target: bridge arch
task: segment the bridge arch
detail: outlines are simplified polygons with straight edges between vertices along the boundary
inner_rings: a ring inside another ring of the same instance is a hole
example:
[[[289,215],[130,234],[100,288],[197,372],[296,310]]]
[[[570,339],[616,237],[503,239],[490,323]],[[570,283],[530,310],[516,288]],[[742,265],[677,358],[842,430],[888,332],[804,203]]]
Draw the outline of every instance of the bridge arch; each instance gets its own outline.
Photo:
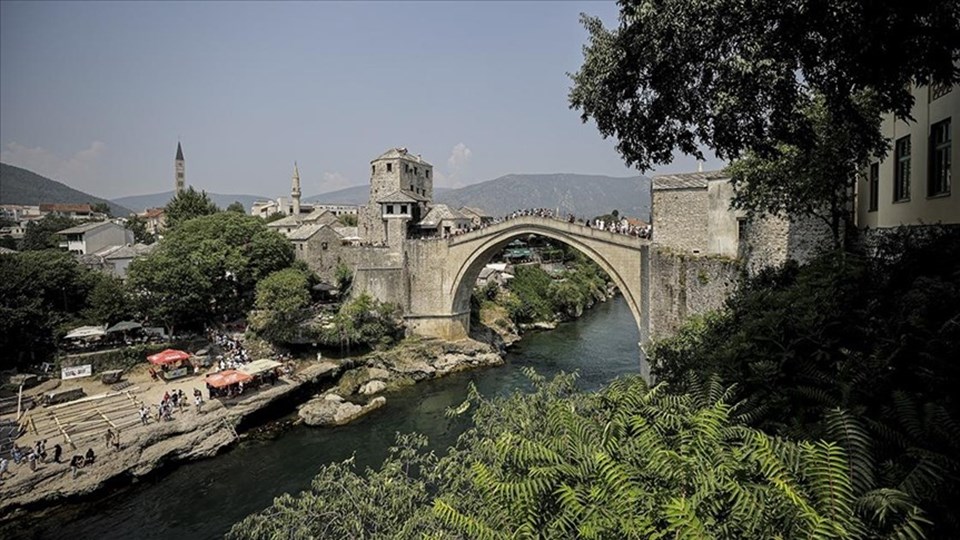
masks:
[[[445,266],[452,271],[448,276],[442,296],[447,298],[449,312],[463,321],[465,332],[469,330],[470,298],[480,272],[493,255],[515,239],[533,234],[548,238],[565,244],[579,251],[599,266],[617,286],[624,297],[633,315],[643,340],[647,338],[649,325],[648,307],[645,295],[648,251],[648,240],[602,231],[579,225],[551,219],[528,216],[511,220],[460,236],[448,240],[448,259]]]

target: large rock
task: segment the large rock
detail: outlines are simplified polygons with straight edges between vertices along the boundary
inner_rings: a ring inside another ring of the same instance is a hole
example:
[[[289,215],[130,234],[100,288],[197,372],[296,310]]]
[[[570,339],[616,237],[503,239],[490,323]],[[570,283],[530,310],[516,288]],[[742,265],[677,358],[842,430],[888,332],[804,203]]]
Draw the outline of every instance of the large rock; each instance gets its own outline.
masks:
[[[299,408],[298,416],[307,424],[313,426],[332,427],[346,424],[386,404],[386,400],[383,396],[375,398],[365,405],[359,405],[347,401],[332,399],[328,396],[322,396],[313,399]]]
[[[384,390],[387,386],[385,382],[378,380],[373,380],[365,384],[360,387],[359,393],[365,395],[369,395],[378,393]]]

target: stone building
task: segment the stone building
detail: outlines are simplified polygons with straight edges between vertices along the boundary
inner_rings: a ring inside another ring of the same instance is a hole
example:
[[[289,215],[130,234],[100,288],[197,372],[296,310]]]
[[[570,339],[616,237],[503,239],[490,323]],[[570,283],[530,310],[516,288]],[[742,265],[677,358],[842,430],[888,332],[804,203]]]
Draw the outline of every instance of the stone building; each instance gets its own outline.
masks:
[[[433,195],[433,166],[418,155],[412,155],[404,148],[393,148],[371,161],[370,197],[368,203],[361,211],[358,217],[358,226],[360,235],[364,243],[390,246],[399,249],[398,241],[406,238],[408,229],[411,223],[416,224],[425,216]]]
[[[430,207],[429,211],[418,224],[420,230],[428,234],[438,236],[444,237],[467,230],[473,225],[473,220],[463,214],[459,211],[451,209],[446,204],[437,204]]]

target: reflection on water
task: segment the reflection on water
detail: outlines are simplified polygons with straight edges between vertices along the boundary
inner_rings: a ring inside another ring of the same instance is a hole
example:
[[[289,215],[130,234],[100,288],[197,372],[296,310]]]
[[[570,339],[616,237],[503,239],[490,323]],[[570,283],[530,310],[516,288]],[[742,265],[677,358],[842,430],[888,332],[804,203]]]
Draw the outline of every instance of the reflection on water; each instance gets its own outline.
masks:
[[[527,336],[509,352],[504,366],[457,374],[441,379],[422,383],[387,396],[387,406],[350,425],[328,430],[297,425],[273,440],[250,440],[213,459],[187,464],[92,503],[67,505],[52,515],[22,520],[14,531],[0,531],[0,536],[36,538],[161,539],[176,538],[187,539],[220,537],[238,520],[269,505],[277,495],[305,490],[314,476],[324,464],[355,456],[358,468],[374,467],[382,461],[397,432],[419,432],[429,436],[432,448],[441,450],[451,445],[466,426],[469,418],[446,418],[443,411],[464,401],[468,384],[472,381],[485,396],[500,395],[528,387],[520,368],[530,366],[548,377],[560,371],[580,371],[580,387],[593,391],[621,374],[641,373],[639,339],[635,321],[621,296],[592,310],[578,321],[561,325],[556,330]]]

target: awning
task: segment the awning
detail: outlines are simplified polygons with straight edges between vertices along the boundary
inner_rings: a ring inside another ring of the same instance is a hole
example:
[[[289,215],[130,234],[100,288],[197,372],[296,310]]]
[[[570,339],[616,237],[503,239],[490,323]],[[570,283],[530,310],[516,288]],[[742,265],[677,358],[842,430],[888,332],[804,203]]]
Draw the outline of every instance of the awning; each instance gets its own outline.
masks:
[[[112,326],[106,330],[106,333],[112,333],[140,329],[142,328],[142,324],[132,321],[121,321]]]
[[[216,388],[220,388],[243,382],[245,383],[253,380],[252,376],[235,370],[227,370],[209,375],[205,378],[206,383],[211,386]]]
[[[180,361],[189,359],[191,355],[181,350],[168,349],[158,353],[147,357],[148,361],[156,365],[161,365],[172,364]]]
[[[281,367],[283,363],[267,359],[261,359],[249,363],[239,368],[240,371],[251,376],[258,375],[265,372]]]
[[[63,339],[77,339],[82,338],[103,336],[105,333],[104,327],[100,326],[84,326],[71,330]]]

